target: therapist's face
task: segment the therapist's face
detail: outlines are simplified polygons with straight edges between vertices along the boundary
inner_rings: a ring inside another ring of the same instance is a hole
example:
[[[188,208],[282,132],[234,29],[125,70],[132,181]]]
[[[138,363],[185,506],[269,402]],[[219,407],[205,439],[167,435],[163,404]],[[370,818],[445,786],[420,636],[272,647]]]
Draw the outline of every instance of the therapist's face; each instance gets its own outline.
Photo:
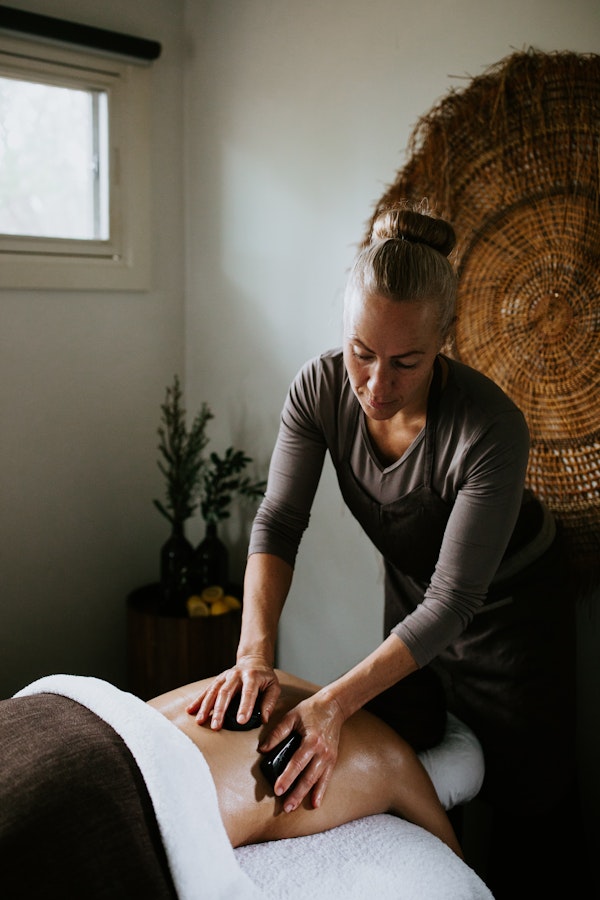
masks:
[[[344,360],[353,391],[366,415],[373,420],[386,420],[398,415],[419,415],[426,410],[428,391],[435,358],[442,344],[438,321],[438,307],[433,301],[398,301],[377,295],[363,295],[357,291],[346,298],[344,313]]]

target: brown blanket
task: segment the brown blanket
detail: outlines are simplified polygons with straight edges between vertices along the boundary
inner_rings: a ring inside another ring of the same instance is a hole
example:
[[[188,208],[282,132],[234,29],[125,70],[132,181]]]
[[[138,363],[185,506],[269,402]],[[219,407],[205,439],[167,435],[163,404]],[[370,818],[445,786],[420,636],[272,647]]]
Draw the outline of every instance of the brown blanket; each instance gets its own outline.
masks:
[[[142,775],[124,741],[111,727],[84,706],[60,695],[44,694],[0,701],[0,896],[12,900],[52,900],[117,900],[142,896],[147,900],[174,900],[176,895],[152,806]]]

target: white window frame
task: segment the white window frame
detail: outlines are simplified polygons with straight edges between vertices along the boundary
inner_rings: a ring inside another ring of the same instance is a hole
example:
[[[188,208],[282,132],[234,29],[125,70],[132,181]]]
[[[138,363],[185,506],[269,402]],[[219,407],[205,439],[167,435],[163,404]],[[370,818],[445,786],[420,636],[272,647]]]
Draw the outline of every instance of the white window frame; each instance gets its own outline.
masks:
[[[110,215],[108,240],[76,240],[0,234],[0,287],[13,289],[148,290],[150,286],[151,266],[150,239],[150,174],[149,67],[82,51],[76,52],[39,41],[28,41],[0,35],[0,75],[22,79],[29,79],[76,89],[106,91],[108,99],[109,143],[109,201]]]

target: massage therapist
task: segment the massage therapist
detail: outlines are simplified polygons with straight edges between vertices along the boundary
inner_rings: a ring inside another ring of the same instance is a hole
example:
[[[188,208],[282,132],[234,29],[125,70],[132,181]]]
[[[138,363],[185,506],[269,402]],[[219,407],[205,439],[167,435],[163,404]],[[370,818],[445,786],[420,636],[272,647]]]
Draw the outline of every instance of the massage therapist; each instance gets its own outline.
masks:
[[[233,696],[242,692],[237,721],[246,723],[260,694],[262,716],[267,722],[281,689],[273,668],[278,624],[291,583],[297,551],[307,523],[326,453],[330,453],[344,501],[382,556],[385,569],[384,641],[353,668],[292,708],[258,749],[268,751],[296,730],[303,740],[276,784],[276,793],[285,796],[284,809],[292,812],[308,795],[314,808],[321,804],[336,764],[342,723],[363,705],[374,709],[420,751],[440,741],[446,722],[444,691],[429,663],[464,632],[484,600],[510,540],[521,507],[530,439],[524,416],[504,392],[484,375],[442,353],[455,319],[456,276],[448,257],[456,243],[452,225],[421,208],[405,205],[384,211],[375,220],[369,242],[358,251],[344,295],[343,348],[327,351],[304,365],[289,389],[271,462],[266,493],[253,522],[245,577],[242,628],[235,665],[212,680],[187,710],[201,725],[210,719],[212,729],[222,728],[224,714]],[[340,592],[350,589],[340,572]]]

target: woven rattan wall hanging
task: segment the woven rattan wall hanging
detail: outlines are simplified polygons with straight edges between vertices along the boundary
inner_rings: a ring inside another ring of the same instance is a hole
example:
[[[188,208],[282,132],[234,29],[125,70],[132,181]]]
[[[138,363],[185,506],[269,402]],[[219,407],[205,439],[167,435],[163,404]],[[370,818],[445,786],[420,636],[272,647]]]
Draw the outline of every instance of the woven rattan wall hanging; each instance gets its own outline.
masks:
[[[417,123],[408,143],[407,162],[376,206],[374,214],[395,201],[427,199],[431,208],[454,223],[457,234],[456,262],[459,275],[458,321],[451,354],[489,375],[515,400],[527,417],[532,439],[527,485],[549,506],[562,529],[570,562],[584,583],[598,583],[600,570],[600,56],[530,50],[512,54],[470,81],[464,91],[453,90]]]

